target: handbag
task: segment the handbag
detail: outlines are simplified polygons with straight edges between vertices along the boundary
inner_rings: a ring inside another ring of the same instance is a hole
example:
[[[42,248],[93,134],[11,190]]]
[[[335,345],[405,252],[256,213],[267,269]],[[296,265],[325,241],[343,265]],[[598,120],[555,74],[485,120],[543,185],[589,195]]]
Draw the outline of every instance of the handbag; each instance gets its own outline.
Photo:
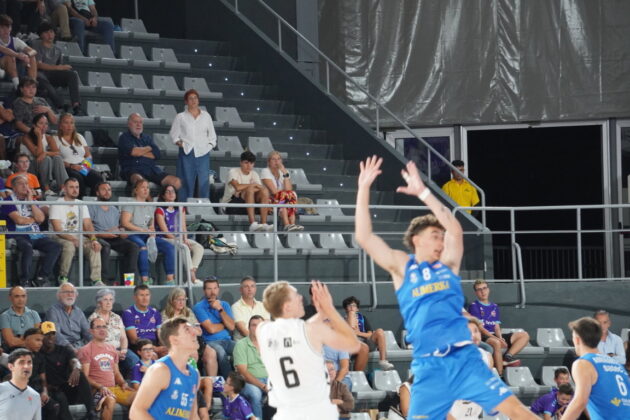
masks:
[[[146,243],[149,261],[153,263],[157,260],[158,252],[155,236],[150,236],[147,241]]]

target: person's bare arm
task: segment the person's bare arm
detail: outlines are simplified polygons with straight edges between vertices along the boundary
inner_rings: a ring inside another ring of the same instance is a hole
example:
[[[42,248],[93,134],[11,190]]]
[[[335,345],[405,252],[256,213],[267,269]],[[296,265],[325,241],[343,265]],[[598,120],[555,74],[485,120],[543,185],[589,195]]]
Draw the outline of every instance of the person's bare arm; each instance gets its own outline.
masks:
[[[148,369],[141,383],[135,398],[130,408],[129,416],[130,420],[153,420],[153,418],[149,413],[149,409],[159,394],[161,392],[168,387],[170,380],[170,371],[168,367],[161,362],[157,362]]]
[[[126,330],[126,334],[128,341],[129,344],[133,346],[134,345],[135,345],[138,339],[137,332],[135,328],[131,328]]]
[[[138,157],[143,156],[148,157],[149,152],[152,156],[152,150],[151,146],[145,146],[141,147],[140,146],[136,147],[132,147],[130,155],[134,157]]]
[[[266,392],[267,390],[265,384],[259,380],[247,370],[247,365],[243,364],[240,364],[235,366],[238,373],[242,375],[246,382],[251,384],[257,387]]]
[[[238,332],[244,337],[247,337],[249,334],[246,324],[244,321],[238,321],[236,322],[235,323],[235,327]]]
[[[377,264],[391,274],[394,284],[396,290],[402,285],[403,277],[403,268],[407,260],[407,256],[404,252],[392,249],[385,241],[373,233],[369,207],[370,188],[372,184],[381,172],[380,167],[382,163],[382,158],[378,158],[374,156],[360,163],[360,174],[358,180],[358,187],[355,220],[355,237],[358,243],[374,260]]]
[[[337,374],[336,380],[340,382],[345,378],[349,371],[349,359],[340,359],[339,362],[339,368]]]
[[[9,348],[16,347],[23,347],[24,345],[24,341],[22,338],[18,337],[15,336],[12,329],[10,328],[3,328],[1,333],[3,342],[6,343]]]
[[[401,413],[404,417],[406,417],[409,409],[410,400],[411,398],[409,390],[406,386],[401,386],[399,390],[400,405],[400,409]]]
[[[64,234],[62,229],[62,224],[61,220],[55,219],[51,219],[50,221],[53,227],[53,231],[57,232],[57,237],[68,240],[72,242],[76,245],[78,245],[78,241],[77,237],[72,234]]]
[[[458,220],[433,194],[429,193],[423,200],[424,204],[430,209],[445,230],[444,249],[440,258],[441,262],[448,266],[455,274],[459,273],[463,251],[463,230]],[[425,192],[427,188],[421,178],[415,163],[410,161],[402,171],[402,175],[407,183],[407,186],[397,188],[397,192],[417,197]]]
[[[270,179],[264,178],[266,179],[262,179],[262,182],[265,187],[269,190],[272,195],[276,194],[278,191],[278,190],[274,182]]]
[[[567,407],[562,417],[562,420],[577,420],[581,414],[585,409],[587,405],[593,384],[597,379],[597,374],[591,363],[585,360],[576,360],[572,367],[572,375],[575,382],[575,390],[574,395],[570,403]]]

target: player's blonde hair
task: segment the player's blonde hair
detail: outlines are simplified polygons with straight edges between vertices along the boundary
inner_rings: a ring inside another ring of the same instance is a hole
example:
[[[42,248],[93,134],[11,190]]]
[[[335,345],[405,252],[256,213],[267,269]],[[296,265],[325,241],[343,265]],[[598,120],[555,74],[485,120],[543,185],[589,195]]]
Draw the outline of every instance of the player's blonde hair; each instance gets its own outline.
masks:
[[[413,252],[415,252],[415,247],[413,244],[412,238],[427,228],[434,227],[440,229],[444,231],[445,229],[433,214],[428,214],[423,216],[419,216],[412,219],[404,235],[403,240],[403,244],[409,249]]]
[[[285,281],[279,281],[266,287],[263,293],[263,305],[273,318],[278,318],[282,316],[284,304],[289,300],[289,296],[291,291],[291,287],[289,283]]]

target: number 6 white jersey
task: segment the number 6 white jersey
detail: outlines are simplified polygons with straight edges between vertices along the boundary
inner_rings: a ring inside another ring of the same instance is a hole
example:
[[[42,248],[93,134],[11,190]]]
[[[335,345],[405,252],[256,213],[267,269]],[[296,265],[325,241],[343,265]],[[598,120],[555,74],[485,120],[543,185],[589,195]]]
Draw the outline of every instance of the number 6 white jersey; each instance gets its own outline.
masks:
[[[271,388],[269,398],[270,404],[280,409],[287,408],[293,409],[307,405],[327,403],[331,405],[329,398],[330,387],[327,382],[327,373],[324,363],[323,355],[312,348],[307,337],[305,321],[298,319],[285,319],[281,318],[271,322],[265,322],[258,326],[257,331],[258,340],[260,347],[261,358],[267,370]]]

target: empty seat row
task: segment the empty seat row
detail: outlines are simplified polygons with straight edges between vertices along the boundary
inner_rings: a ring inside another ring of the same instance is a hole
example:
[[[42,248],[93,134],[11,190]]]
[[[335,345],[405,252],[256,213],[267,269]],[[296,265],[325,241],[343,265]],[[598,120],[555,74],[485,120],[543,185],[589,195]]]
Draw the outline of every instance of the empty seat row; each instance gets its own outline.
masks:
[[[159,33],[149,33],[146,28],[142,20],[138,19],[122,18],[121,21],[121,27],[122,31],[116,31],[114,34],[116,39],[122,39],[147,40],[159,40]]]

